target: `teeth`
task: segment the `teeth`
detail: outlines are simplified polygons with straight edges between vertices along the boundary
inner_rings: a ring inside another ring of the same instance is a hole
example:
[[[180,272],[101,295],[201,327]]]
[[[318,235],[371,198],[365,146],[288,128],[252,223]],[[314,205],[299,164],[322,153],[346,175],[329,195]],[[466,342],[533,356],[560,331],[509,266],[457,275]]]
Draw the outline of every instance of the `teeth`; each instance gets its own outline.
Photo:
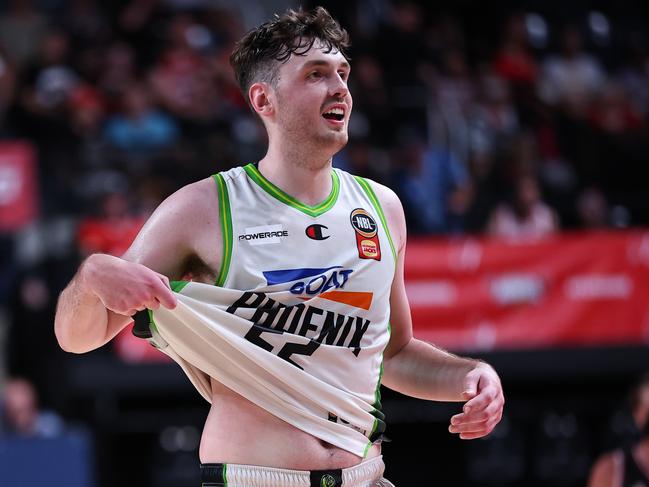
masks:
[[[344,115],[344,110],[340,108],[333,108],[333,109],[327,111],[325,114],[340,115]]]

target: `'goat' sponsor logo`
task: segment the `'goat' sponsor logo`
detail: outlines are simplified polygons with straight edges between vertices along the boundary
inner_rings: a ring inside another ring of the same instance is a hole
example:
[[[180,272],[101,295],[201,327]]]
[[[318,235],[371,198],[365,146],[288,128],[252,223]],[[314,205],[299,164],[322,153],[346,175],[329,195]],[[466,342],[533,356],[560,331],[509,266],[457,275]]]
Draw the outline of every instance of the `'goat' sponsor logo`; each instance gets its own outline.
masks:
[[[373,296],[373,292],[348,291],[344,289],[354,271],[350,269],[346,269],[341,266],[334,266],[326,268],[301,268],[267,271],[262,272],[268,285],[272,286],[284,284],[289,286],[289,290],[292,294],[297,295],[304,299],[309,299],[316,297],[345,304],[354,307],[369,310]]]

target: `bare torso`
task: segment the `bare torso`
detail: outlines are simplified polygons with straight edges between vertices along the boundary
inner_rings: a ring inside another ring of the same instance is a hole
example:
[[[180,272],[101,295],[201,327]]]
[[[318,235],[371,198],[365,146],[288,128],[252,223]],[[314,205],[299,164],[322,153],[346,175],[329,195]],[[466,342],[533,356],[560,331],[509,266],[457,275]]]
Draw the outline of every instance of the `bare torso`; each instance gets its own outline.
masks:
[[[200,460],[204,463],[237,463],[303,470],[344,468],[356,465],[361,462],[361,458],[349,452],[322,441],[274,416],[216,381],[212,379],[212,405],[205,424],[200,445]],[[380,452],[380,446],[374,445],[370,450],[367,458],[377,456]]]

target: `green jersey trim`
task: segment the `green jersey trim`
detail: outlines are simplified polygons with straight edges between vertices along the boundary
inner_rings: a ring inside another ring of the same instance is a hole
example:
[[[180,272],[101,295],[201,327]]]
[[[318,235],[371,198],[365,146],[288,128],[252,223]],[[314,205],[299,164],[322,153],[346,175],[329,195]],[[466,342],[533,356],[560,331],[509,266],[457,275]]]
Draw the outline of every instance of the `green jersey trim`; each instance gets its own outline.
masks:
[[[175,292],[181,292],[184,287],[190,282],[188,281],[171,281],[170,284],[171,290]]]
[[[190,282],[188,281],[170,281],[170,286],[171,290],[175,292],[180,293],[185,286]],[[154,319],[153,312],[151,309],[146,309],[149,320],[149,330],[153,333],[158,334],[157,326]]]
[[[304,213],[312,217],[317,217],[323,214],[332,208],[337,201],[340,191],[340,185],[339,178],[335,171],[331,171],[332,185],[332,189],[328,197],[318,205],[312,206],[304,204],[286,193],[265,178],[252,163],[242,167],[250,178],[267,193],[279,201]]]
[[[369,183],[363,178],[359,176],[353,176],[356,180],[364,190],[368,196],[378,214],[387,235],[396,268],[397,260],[397,256],[394,245],[388,225],[383,211],[379,201]]]
[[[382,352],[378,379],[375,391],[375,401],[373,405],[374,409],[374,415],[377,416],[385,417],[384,413],[382,413],[381,393],[381,384],[384,371],[384,365],[383,354]],[[385,424],[384,419],[380,419],[379,417],[375,417],[372,429],[369,436],[370,440],[365,449],[363,457],[364,459],[366,457],[369,449],[372,444],[378,429],[381,427],[381,434],[385,429]],[[389,321],[387,327],[388,335],[391,335],[391,326]]]
[[[147,309],[147,313],[149,318],[149,330],[156,333],[158,332],[157,327],[154,320],[153,313],[151,309]]]
[[[219,209],[219,213],[221,226],[223,247],[223,254],[221,260],[221,264],[216,284],[216,286],[222,287],[227,279],[231,261],[233,245],[233,235],[231,210],[227,186],[221,173],[213,176],[217,184],[218,189]]]
[[[373,443],[370,440],[367,444],[363,453],[363,458],[366,458],[370,447],[371,447]],[[374,430],[376,426],[376,419],[375,421],[375,425],[373,429]]]

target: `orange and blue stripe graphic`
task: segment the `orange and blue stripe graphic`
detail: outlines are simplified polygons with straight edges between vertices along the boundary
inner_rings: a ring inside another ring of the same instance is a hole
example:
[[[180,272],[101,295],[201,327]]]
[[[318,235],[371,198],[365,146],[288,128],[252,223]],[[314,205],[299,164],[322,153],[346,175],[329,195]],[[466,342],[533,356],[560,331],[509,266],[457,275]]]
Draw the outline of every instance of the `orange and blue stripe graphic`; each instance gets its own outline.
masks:
[[[354,270],[346,269],[341,266],[334,266],[325,268],[301,268],[267,271],[262,272],[269,286],[292,283],[289,289],[291,293],[298,295],[304,299],[309,299],[316,297],[344,304],[361,309],[369,310],[373,297],[373,293],[343,290]]]

